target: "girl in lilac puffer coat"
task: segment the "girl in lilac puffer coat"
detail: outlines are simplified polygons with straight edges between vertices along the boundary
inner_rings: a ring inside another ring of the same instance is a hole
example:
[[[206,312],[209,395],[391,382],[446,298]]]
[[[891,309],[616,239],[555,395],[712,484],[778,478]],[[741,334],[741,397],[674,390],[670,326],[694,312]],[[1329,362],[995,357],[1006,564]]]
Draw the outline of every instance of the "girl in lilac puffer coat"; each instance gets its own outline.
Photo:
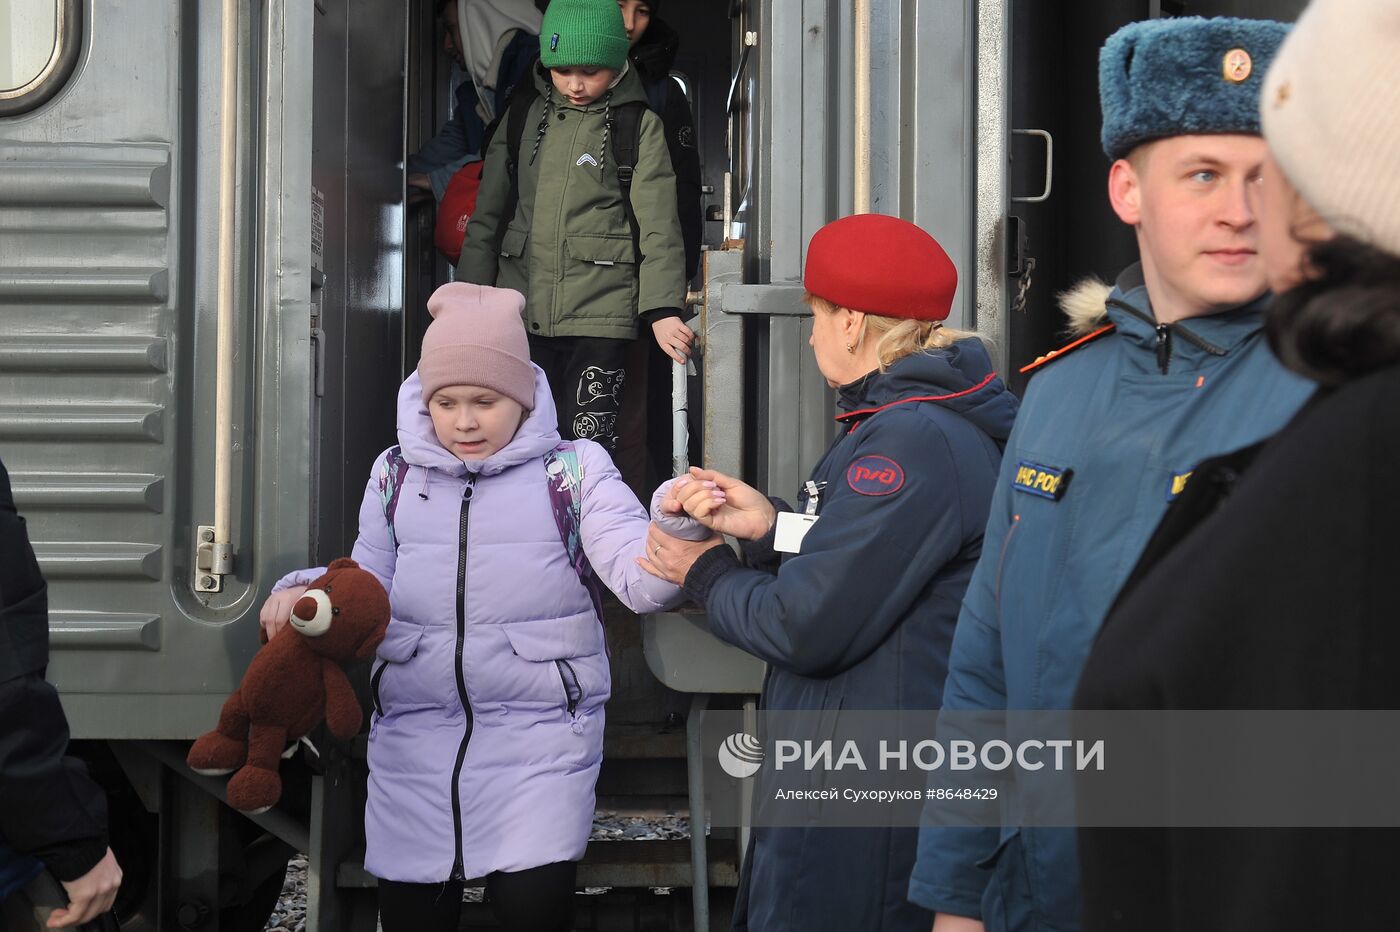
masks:
[[[384,931],[456,929],[464,880],[486,877],[488,896],[505,928],[542,931],[569,928],[576,865],[590,836],[610,679],[603,627],[579,554],[630,609],[651,613],[678,604],[681,591],[639,568],[649,518],[600,445],[584,440],[562,445],[544,372],[529,362],[519,293],[505,289],[450,282],[427,302],[434,319],[424,338],[421,362],[399,391],[398,447],[378,457],[364,496],[353,558],[378,578],[390,594],[392,618],[371,673],[374,706],[369,741],[366,869],[380,879],[380,906]],[[279,580],[263,612],[266,621],[284,621],[304,586],[322,572],[311,568]],[[563,542],[572,530],[582,548]],[[564,513],[576,502],[576,525]]]

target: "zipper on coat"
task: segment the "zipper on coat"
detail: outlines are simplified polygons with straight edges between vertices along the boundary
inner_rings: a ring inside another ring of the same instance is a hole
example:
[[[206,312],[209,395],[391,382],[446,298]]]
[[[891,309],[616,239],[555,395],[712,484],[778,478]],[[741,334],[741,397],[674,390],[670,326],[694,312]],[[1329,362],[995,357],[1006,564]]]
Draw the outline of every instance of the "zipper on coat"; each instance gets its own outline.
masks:
[[[563,174],[563,180],[555,222],[555,229],[558,241],[558,247],[555,258],[556,266],[555,287],[552,292],[552,301],[550,309],[550,336],[554,335],[553,330],[563,312],[561,305],[563,286],[568,270],[567,247],[568,236],[564,231],[565,208],[568,201],[568,188],[573,175],[572,171],[568,171]],[[568,147],[570,152],[576,149],[580,133],[587,124],[588,107],[585,106],[579,120],[575,122]]]
[[[568,714],[573,718],[583,696],[581,686],[575,670],[567,660],[557,659],[555,663],[560,675],[566,694],[566,706]]]
[[[373,672],[370,682],[372,697],[372,702],[375,713],[382,718],[383,716],[383,709],[380,694],[380,682],[384,673],[388,666],[388,661],[381,661],[378,669]]]
[[[1012,539],[1019,527],[1021,516],[1018,514],[1013,516],[1013,520],[1003,540],[997,566],[995,597],[999,627],[1001,622],[1001,590],[1006,558]]]
[[[1214,356],[1221,357],[1228,355],[1229,349],[1217,345],[1199,336],[1179,322],[1172,324],[1157,323],[1154,318],[1123,302],[1111,299],[1106,304],[1117,308],[1152,326],[1156,334],[1156,360],[1161,374],[1168,374],[1174,336],[1179,336],[1192,345]]]
[[[456,625],[455,672],[458,695],[466,720],[464,732],[460,742],[452,775],[451,800],[455,831],[454,836],[455,857],[452,874],[452,880],[464,880],[460,786],[460,776],[467,748],[473,729],[473,715],[467,694],[463,665],[466,616],[465,609],[466,581],[468,557],[468,534],[470,505],[473,494],[475,477],[468,474],[461,502],[459,516],[459,543],[456,596]]]
[[[1156,360],[1161,374],[1168,374],[1172,350],[1172,331],[1169,324],[1157,324],[1155,328],[1156,334]]]

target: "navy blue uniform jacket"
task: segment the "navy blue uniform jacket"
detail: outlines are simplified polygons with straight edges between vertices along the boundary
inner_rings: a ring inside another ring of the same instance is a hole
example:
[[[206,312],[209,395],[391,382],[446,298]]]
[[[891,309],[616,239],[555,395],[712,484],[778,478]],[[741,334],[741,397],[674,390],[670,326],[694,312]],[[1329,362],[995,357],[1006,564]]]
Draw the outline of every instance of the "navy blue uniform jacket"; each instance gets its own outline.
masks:
[[[995,374],[980,340],[963,340],[948,349],[907,357],[840,390],[841,432],[810,476],[824,485],[819,495],[819,520],[806,535],[798,555],[784,555],[779,566],[768,539],[745,548],[750,567],[741,567],[729,548],[716,548],[701,556],[686,579],[687,589],[707,607],[712,631],[770,664],[762,700],[764,709],[844,710],[939,709],[957,611],[978,556],[1004,443],[1018,404]],[[735,914],[735,928],[767,932],[928,930],[932,916],[905,897],[918,837],[915,828],[806,828],[756,828]]]

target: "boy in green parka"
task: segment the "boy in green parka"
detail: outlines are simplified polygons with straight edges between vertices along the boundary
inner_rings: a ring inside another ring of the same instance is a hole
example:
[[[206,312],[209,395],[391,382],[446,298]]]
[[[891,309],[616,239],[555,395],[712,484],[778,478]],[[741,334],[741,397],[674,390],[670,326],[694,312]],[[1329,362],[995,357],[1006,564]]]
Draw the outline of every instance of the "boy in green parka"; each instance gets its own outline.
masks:
[[[561,436],[596,440],[614,452],[627,342],[637,337],[639,319],[648,326],[661,348],[679,363],[688,359],[693,335],[682,319],[686,284],[684,246],[676,209],[675,179],[660,119],[646,107],[644,84],[627,63],[629,43],[616,0],[554,0],[546,11],[540,35],[541,60],[533,75],[534,97],[530,101],[512,183],[509,121],[504,119],[489,144],[476,208],[470,220],[457,271],[458,280],[516,289],[526,295],[525,321],[533,360],[545,371],[555,396]],[[629,199],[636,224],[635,240],[617,170],[615,109],[638,103],[642,109]]]

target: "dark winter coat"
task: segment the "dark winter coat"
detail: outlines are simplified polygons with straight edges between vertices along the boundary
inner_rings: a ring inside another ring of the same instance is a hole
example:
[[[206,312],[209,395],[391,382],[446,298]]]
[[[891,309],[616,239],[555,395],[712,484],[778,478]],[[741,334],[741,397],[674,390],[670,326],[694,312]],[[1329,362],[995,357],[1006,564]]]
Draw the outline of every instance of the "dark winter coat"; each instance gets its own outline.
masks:
[[[1395,579],[1400,560],[1400,499],[1393,490],[1400,463],[1400,365],[1372,373],[1314,398],[1271,442],[1199,466],[1186,492],[1169,511],[1090,653],[1074,701],[1086,709],[1400,709],[1400,627],[1396,623]],[[1393,829],[1100,829],[1080,832],[1085,927],[1089,930],[1314,929],[1394,929],[1394,886],[1400,874],[1400,831]]]
[[[679,35],[667,23],[654,17],[642,38],[631,51],[630,58],[642,79],[651,109],[661,117],[676,179],[677,210],[684,243],[687,281],[693,280],[698,271],[704,234],[704,222],[701,203],[702,176],[692,111],[681,85],[670,76],[679,47]]]
[[[15,509],[8,473],[0,463],[0,845],[44,862],[59,880],[74,880],[88,872],[104,857],[107,848],[105,795],[87,776],[83,763],[64,755],[70,738],[67,723],[55,689],[43,679],[48,662],[48,621],[46,588],[24,522]]]
[[[981,342],[966,339],[949,349],[907,357],[841,390],[842,430],[811,475],[820,484],[818,520],[802,542],[800,554],[774,559],[771,537],[746,548],[751,568],[741,567],[729,548],[714,548],[701,556],[687,577],[687,591],[706,606],[712,631],[770,664],[762,699],[763,708],[829,710],[840,720],[843,710],[939,709],[957,609],[979,555],[1002,449],[1018,405],[995,374]],[[905,893],[915,856],[917,829],[756,828],[735,915],[735,928],[764,932],[927,931],[933,915],[907,901]],[[895,476],[879,488],[854,469],[864,463],[894,464]],[[760,772],[756,798],[763,798],[767,770]]]

